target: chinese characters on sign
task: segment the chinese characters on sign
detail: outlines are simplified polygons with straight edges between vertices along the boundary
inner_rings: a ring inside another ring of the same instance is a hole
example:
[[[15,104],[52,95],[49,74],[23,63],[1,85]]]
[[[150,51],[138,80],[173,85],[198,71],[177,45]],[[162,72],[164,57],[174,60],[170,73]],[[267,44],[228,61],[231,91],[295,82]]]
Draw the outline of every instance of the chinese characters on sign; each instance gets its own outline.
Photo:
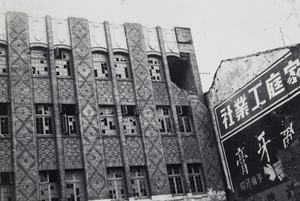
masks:
[[[229,177],[229,182],[234,191],[243,197],[248,197],[255,194],[276,186],[288,181],[283,169],[281,161],[277,156],[277,152],[282,149],[288,149],[298,136],[300,129],[300,114],[296,111],[300,111],[300,69],[299,50],[295,49],[284,56],[269,68],[228,99],[215,108],[215,112],[223,154],[225,158],[225,164]]]
[[[225,101],[215,108],[215,114],[217,118],[219,128],[219,132],[221,139],[232,132],[241,125],[244,124],[277,103],[284,98],[296,91],[299,86],[300,88],[300,67],[299,52],[293,53],[295,54],[290,53],[285,56],[266,71],[229,99]]]

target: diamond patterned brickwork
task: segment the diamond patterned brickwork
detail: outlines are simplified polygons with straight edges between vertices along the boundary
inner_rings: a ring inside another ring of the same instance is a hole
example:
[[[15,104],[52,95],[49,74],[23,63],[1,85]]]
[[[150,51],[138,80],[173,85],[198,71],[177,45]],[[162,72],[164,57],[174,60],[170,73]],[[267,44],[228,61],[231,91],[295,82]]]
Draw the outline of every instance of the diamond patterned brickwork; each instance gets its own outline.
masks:
[[[70,78],[60,78],[58,79],[57,80],[58,84],[59,102],[62,103],[75,103],[74,86],[74,79]]]
[[[105,152],[106,164],[107,166],[114,167],[123,166],[121,156],[120,140],[118,138],[114,138],[108,137],[110,138],[104,138],[104,148]]]
[[[217,144],[215,140],[214,134],[212,130],[208,110],[204,104],[200,102],[199,98],[195,97],[191,97],[191,103],[193,114],[194,121],[198,137],[198,141],[200,146],[200,150],[202,153],[202,162],[206,176],[207,180],[207,186],[217,190],[224,190],[224,184],[222,178],[223,178],[222,173],[220,161],[218,154],[217,148]]]
[[[107,198],[106,191],[106,175],[103,146],[103,139],[98,137],[100,132],[98,126],[99,125],[98,118],[98,102],[97,98],[94,74],[92,63],[92,59],[89,34],[89,24],[87,20],[79,18],[69,18],[69,24],[70,28],[72,49],[74,64],[76,85],[79,113],[79,118],[82,123],[80,129],[81,129],[83,149],[83,153],[85,160],[85,170],[87,182],[87,190],[88,200],[96,199]],[[96,147],[97,140],[98,142]]]
[[[145,136],[144,141],[146,153],[146,157],[148,168],[150,183],[152,192],[150,193],[153,195],[170,194],[170,189],[168,181],[166,166],[164,159],[161,137],[159,133],[156,118],[156,109],[152,89],[152,83],[149,70],[146,51],[145,43],[143,33],[143,29],[141,25],[137,24],[126,23],[125,26],[129,51],[130,55],[130,59],[134,76],[134,80],[137,103],[140,110],[140,114],[141,128],[143,135]]]
[[[64,138],[63,140],[64,146],[65,169],[70,169],[83,168],[82,162],[80,141],[79,138]]]
[[[1,139],[0,142],[0,172],[7,172],[12,171],[13,167],[12,169],[11,152],[11,139]]]
[[[9,102],[8,97],[8,77],[6,76],[0,76],[0,102]]]
[[[172,90],[173,94],[172,95],[174,103],[174,104],[179,105],[187,105],[187,106],[189,105],[189,101],[188,94],[185,90],[182,90],[175,85],[177,84],[172,83]]]
[[[192,37],[191,30],[188,28],[184,28],[176,27],[175,30],[177,41],[177,42],[182,43],[192,43],[193,41],[192,42]]]
[[[142,138],[140,137],[126,136],[126,142],[128,149],[128,155],[130,166],[141,166],[145,165],[144,150],[143,152]]]
[[[33,104],[31,76],[29,65],[28,51],[29,47],[28,38],[29,38],[28,31],[28,16],[24,13],[8,12],[6,18],[7,20],[9,52],[10,56],[10,75],[11,97],[13,97],[11,104],[13,109],[11,116],[14,123],[12,126],[13,136],[15,136],[15,151],[13,156],[15,160],[15,184],[16,200],[30,200],[34,201],[38,200],[37,193],[38,191],[36,183],[38,179],[37,174],[37,161],[34,130],[33,121]]]
[[[37,140],[38,144],[38,148],[39,164],[39,169],[42,170],[48,170],[57,169],[56,155],[55,138],[41,138]]]
[[[168,105],[170,104],[169,100],[168,95],[166,84],[167,83],[162,83],[155,82],[151,83],[153,84],[153,91],[156,104],[157,105]]]
[[[121,104],[135,104],[134,98],[133,87],[133,83],[130,81],[118,81],[118,85],[120,100]]]
[[[114,104],[113,92],[113,88],[112,83],[111,81],[104,81],[96,80],[97,89],[98,97],[98,104]]]
[[[182,136],[182,141],[184,152],[184,157],[187,162],[199,162],[200,158],[201,158],[200,155],[199,149],[197,145],[197,140],[195,136]]]
[[[167,164],[179,164],[180,162],[179,148],[178,147],[177,137],[162,136],[162,143],[164,148],[164,152],[165,158]]]
[[[51,103],[50,85],[50,81],[49,78],[33,78],[34,92],[34,102],[37,103]]]

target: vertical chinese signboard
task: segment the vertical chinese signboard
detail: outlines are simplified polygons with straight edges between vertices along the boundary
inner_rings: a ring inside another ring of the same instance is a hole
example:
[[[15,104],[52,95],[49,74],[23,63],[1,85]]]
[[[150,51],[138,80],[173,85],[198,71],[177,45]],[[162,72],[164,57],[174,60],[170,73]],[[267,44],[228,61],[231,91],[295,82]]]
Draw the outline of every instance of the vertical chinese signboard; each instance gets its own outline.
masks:
[[[285,55],[245,86],[215,108],[214,111],[217,121],[218,131],[221,144],[221,148],[225,159],[225,165],[229,176],[228,180],[233,190],[243,197],[248,197],[284,183],[288,180],[282,168],[281,162],[277,156],[279,150],[286,149],[298,138],[300,130],[300,72],[299,47],[290,49],[292,50]]]

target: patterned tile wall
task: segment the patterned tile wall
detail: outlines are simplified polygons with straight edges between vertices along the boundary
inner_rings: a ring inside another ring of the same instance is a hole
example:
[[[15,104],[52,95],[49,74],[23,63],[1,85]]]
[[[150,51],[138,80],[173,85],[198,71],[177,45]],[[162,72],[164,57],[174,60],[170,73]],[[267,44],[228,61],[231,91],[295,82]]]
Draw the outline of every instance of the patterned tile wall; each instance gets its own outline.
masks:
[[[187,106],[189,105],[189,101],[188,94],[185,90],[183,90],[176,86],[176,84],[172,83],[171,82],[172,86],[172,94],[173,92],[172,96],[174,101],[174,104],[179,105],[187,105]]]
[[[56,151],[55,140],[54,138],[41,138],[37,140],[38,146],[39,167],[40,170],[48,170],[57,169],[57,163],[56,159],[57,155]]]
[[[170,189],[167,175],[166,164],[164,158],[163,150],[161,141],[161,137],[159,133],[156,118],[156,110],[155,103],[152,91],[152,82],[150,78],[150,74],[148,64],[146,50],[143,33],[143,29],[141,25],[137,24],[126,23],[125,28],[127,35],[127,39],[130,56],[130,59],[134,76],[135,90],[137,98],[137,102],[140,112],[141,130],[145,137],[144,140],[148,168],[151,188],[151,194],[153,195],[170,194]]]
[[[37,103],[51,103],[50,85],[50,81],[49,78],[33,78],[34,92],[34,102]]]
[[[118,86],[120,99],[120,103],[123,104],[135,104],[135,100],[133,90],[133,83],[129,81],[118,81]]]
[[[157,105],[169,105],[170,103],[168,96],[167,87],[166,88],[166,83],[153,82],[152,85],[153,83],[153,91],[156,104]]]
[[[0,102],[9,102],[8,93],[8,77],[6,76],[0,76]]]
[[[113,92],[113,88],[112,83],[111,81],[106,81],[96,80],[97,89],[98,97],[98,104],[114,104]]]
[[[200,150],[202,154],[202,161],[204,169],[207,179],[207,186],[217,190],[224,190],[224,184],[222,178],[223,178],[222,173],[220,161],[218,154],[217,145],[211,126],[211,123],[208,110],[204,104],[200,102],[199,98],[196,96],[191,98],[191,104],[193,113],[193,117],[197,132],[198,137],[198,141],[200,145]]]
[[[99,120],[98,102],[97,98],[94,74],[92,63],[91,46],[89,35],[89,25],[87,20],[79,18],[69,18],[69,22],[71,35],[71,40],[74,63],[76,84],[76,88],[79,112],[79,117],[81,124],[81,131],[83,147],[83,152],[85,163],[85,174],[87,182],[87,190],[88,200],[106,198],[106,176],[104,154],[103,146],[96,146],[95,142],[97,141],[101,145],[103,142],[101,137],[99,137]],[[94,160],[88,160],[92,158]]]
[[[15,137],[15,151],[13,156],[15,160],[14,168],[15,172],[15,184],[16,200],[38,200],[37,193],[38,191],[36,183],[38,179],[37,174],[37,161],[33,120],[33,100],[31,88],[32,87],[31,78],[31,74],[29,68],[29,63],[28,52],[29,47],[28,38],[28,17],[26,13],[7,12],[7,18],[8,38],[10,61],[10,75],[11,97],[14,97],[11,103],[13,110],[12,116],[13,126],[13,134]]]
[[[65,138],[63,139],[64,149],[65,167],[67,169],[72,169],[83,168],[82,160],[82,156],[80,143],[80,139],[78,138]]]
[[[184,156],[186,161],[189,162],[193,162],[193,161],[197,162],[197,161],[201,160],[201,158],[198,146],[197,145],[197,141],[196,136],[182,136],[182,140],[184,152]]]
[[[74,79],[70,78],[58,78],[57,80],[58,84],[59,96],[59,102],[62,103],[75,103],[74,86]]]
[[[128,155],[130,166],[141,166],[145,165],[145,160],[143,148],[142,139],[141,137],[126,136],[126,142],[128,149]]]
[[[0,142],[0,172],[3,172],[12,171],[13,167],[12,169],[11,152],[11,139],[1,139]]]
[[[122,161],[121,155],[120,140],[119,138],[114,138],[110,137],[108,138],[104,138],[104,146],[106,162],[106,165],[110,167],[114,167],[123,166]]]
[[[176,136],[172,137],[167,136],[163,136],[162,138],[162,142],[164,150],[165,159],[167,164],[179,164],[180,162],[180,158],[178,145],[178,141]]]

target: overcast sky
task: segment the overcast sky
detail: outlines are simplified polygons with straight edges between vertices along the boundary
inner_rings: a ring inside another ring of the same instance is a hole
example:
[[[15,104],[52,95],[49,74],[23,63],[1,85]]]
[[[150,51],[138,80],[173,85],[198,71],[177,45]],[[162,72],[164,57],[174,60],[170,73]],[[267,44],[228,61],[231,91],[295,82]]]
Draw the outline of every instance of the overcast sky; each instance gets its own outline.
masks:
[[[0,0],[0,14],[9,11],[22,11],[27,13],[32,16],[41,16],[50,15],[54,18],[65,18],[69,16],[88,18],[88,20],[107,21],[114,23],[134,22],[141,23],[145,26],[153,26],[172,27],[177,26],[188,27],[192,29],[193,39],[199,68],[202,80],[203,90],[207,91],[211,85],[213,77],[221,61],[222,60],[237,57],[284,46],[299,43],[300,41],[300,0]]]

